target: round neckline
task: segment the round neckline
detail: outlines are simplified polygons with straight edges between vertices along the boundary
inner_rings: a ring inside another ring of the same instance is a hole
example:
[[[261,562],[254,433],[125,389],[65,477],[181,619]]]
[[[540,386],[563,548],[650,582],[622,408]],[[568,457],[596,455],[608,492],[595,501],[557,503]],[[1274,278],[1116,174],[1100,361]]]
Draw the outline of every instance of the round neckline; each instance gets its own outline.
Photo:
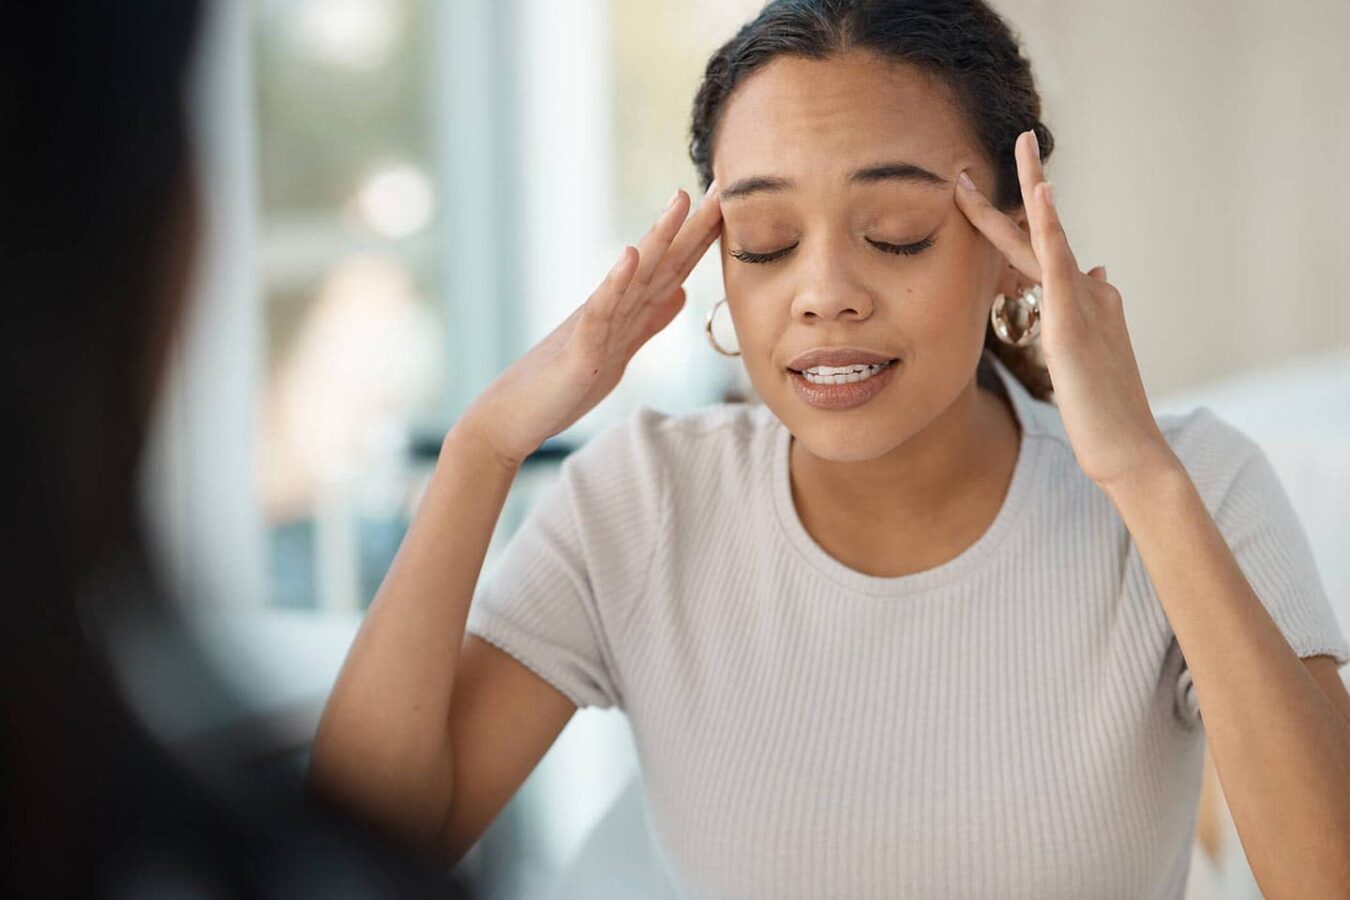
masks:
[[[773,457],[769,470],[774,511],[784,537],[806,562],[826,577],[851,592],[872,596],[894,596],[929,590],[944,585],[980,565],[993,553],[1011,531],[1019,515],[1028,504],[1042,445],[1030,405],[1033,399],[997,356],[986,349],[981,352],[1002,383],[1022,433],[1010,483],[995,517],[981,535],[958,555],[936,566],[918,572],[889,577],[871,575],[849,567],[826,552],[807,531],[798,514],[791,495],[790,476],[791,432],[781,420],[769,413],[774,430],[770,441]]]

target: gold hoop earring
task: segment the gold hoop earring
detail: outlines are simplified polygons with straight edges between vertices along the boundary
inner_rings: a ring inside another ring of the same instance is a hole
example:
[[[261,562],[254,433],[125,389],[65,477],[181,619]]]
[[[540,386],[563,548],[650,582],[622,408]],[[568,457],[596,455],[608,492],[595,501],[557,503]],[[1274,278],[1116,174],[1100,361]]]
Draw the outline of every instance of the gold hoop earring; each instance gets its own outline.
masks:
[[[705,329],[709,342],[716,351],[722,355],[735,357],[741,355],[739,349],[735,352],[729,352],[723,349],[718,343],[713,333],[713,321],[717,310],[720,305],[727,302],[725,297],[714,304],[709,311],[705,321]]]
[[[1037,284],[1022,290],[1011,303],[1003,292],[996,295],[990,311],[990,321],[997,339],[1007,344],[1020,347],[1029,344],[1038,337],[1040,329],[1041,299],[1043,294],[1041,285]]]

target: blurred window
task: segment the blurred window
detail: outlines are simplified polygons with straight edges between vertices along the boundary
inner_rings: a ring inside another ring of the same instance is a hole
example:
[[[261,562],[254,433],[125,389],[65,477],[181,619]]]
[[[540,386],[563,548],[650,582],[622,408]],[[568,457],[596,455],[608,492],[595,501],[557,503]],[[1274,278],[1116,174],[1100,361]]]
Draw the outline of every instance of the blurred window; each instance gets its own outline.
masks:
[[[369,604],[394,555],[448,426],[498,373],[561,323],[597,285],[624,243],[637,245],[676,186],[702,197],[688,154],[689,109],[708,54],[760,6],[756,1],[616,2],[596,0],[254,0],[254,53],[263,341],[258,478],[267,531],[269,601],[273,605],[359,613]],[[588,711],[576,717],[492,828],[471,865],[499,897],[540,896],[555,884],[560,870],[637,767],[626,723],[620,714]],[[723,294],[715,247],[690,276],[686,310],[637,354],[616,392],[561,436],[516,480],[489,550],[483,578],[564,454],[642,404],[677,414],[747,390],[740,363],[713,353],[702,332],[705,313]]]

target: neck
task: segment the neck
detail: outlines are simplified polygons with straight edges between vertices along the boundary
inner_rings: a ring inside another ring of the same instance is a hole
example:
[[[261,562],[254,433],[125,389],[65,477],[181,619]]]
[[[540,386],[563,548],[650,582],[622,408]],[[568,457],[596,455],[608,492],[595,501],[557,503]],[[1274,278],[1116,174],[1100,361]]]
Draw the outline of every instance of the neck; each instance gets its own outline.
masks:
[[[793,497],[807,530],[856,534],[859,520],[872,524],[868,532],[877,541],[932,539],[936,528],[947,528],[958,522],[996,513],[1010,479],[1020,445],[1020,429],[1007,400],[984,388],[973,377],[967,387],[941,415],[921,431],[881,457],[861,462],[838,463],[814,456],[794,438],[789,452]]]

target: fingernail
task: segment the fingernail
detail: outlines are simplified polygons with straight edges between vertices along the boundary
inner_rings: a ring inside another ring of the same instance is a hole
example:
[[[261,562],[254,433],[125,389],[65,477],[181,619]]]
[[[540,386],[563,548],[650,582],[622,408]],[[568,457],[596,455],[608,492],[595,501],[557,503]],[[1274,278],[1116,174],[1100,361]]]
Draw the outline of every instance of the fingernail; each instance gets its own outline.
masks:
[[[973,191],[977,190],[976,186],[973,181],[963,169],[958,176],[958,182],[960,186],[968,190]]]
[[[1039,145],[1038,138],[1034,129],[1032,129],[1027,132],[1031,135],[1031,145],[1037,159],[1039,160],[1041,156]]]
[[[674,205],[679,196],[680,190],[677,188],[671,197],[665,209],[668,210]]]
[[[705,198],[712,196],[718,187],[718,183],[716,179],[713,179],[705,193]]]
[[[1052,184],[1049,180],[1043,181],[1044,187],[1044,192],[1046,200],[1051,206],[1055,205],[1053,194]]]
[[[628,246],[626,244],[622,249],[618,259],[610,271],[611,276],[618,272],[622,267],[626,259]]]

